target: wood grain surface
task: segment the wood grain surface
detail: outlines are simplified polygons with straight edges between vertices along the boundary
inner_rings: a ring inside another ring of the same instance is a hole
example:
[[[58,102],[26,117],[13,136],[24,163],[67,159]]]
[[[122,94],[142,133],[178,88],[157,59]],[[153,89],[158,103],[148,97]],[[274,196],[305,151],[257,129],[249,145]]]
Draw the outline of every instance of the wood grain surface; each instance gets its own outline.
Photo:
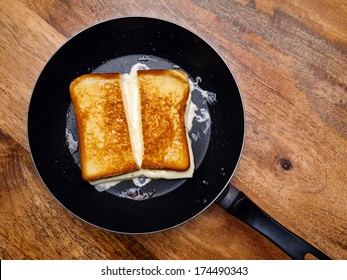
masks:
[[[244,98],[246,114],[246,142],[241,160],[232,182],[266,212],[289,229],[334,259],[347,259],[347,19],[347,2],[343,0],[296,0],[290,1],[266,0],[209,1],[205,0],[167,1],[154,1],[51,0],[1,0],[0,13],[0,147],[0,259],[290,259],[287,255],[257,232],[228,214],[217,205],[213,205],[193,220],[167,231],[145,235],[120,235],[101,230],[78,219],[61,206],[47,190],[36,171],[30,155],[26,131],[27,112],[33,88],[43,67],[58,48],[68,39],[87,27],[107,19],[130,16],[145,16],[158,18],[174,22],[196,33],[210,44],[223,58],[233,73]]]

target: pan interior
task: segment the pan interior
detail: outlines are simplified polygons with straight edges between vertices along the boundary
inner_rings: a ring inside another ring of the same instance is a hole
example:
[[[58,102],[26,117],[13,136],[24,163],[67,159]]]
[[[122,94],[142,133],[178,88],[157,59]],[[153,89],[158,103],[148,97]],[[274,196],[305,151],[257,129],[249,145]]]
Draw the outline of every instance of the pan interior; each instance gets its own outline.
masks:
[[[207,96],[202,94],[198,87],[198,81],[186,73],[191,81],[197,86],[192,89],[192,101],[197,107],[196,116],[193,120],[193,124],[192,128],[189,132],[189,136],[192,144],[195,168],[199,167],[206,153],[209,144],[211,129],[211,124],[209,116],[209,112]],[[138,181],[128,180],[124,181],[117,185],[106,190],[109,193],[119,197],[137,200],[141,200],[160,196],[171,192],[184,183],[188,179],[159,179],[157,180],[152,180],[142,186],[138,186]],[[144,64],[151,69],[178,69],[187,72],[176,64],[172,62],[156,56],[143,54],[137,55],[129,55],[109,60],[93,70],[92,73],[112,73],[116,72],[123,73],[129,73],[132,66],[138,63]],[[72,104],[70,104],[66,118],[66,135],[68,147],[75,162],[79,167],[80,163],[80,159],[78,145],[78,137],[76,121]],[[139,178],[140,182],[145,182],[146,178]],[[214,93],[209,93],[210,97]]]
[[[95,226],[115,232],[128,233],[147,233],[163,230],[182,224],[202,212],[217,198],[228,183],[235,170],[241,155],[244,138],[244,114],[241,96],[230,69],[214,49],[202,39],[192,32],[175,24],[158,19],[139,17],[131,17],[109,20],[90,27],[68,40],[49,60],[38,78],[31,98],[28,115],[28,136],[30,151],[37,170],[47,188],[60,204],[77,217]],[[113,64],[123,67],[123,71],[128,72],[131,65],[139,59],[150,67],[180,67],[189,74],[192,81],[197,82],[201,88],[216,94],[216,99],[211,98],[208,108],[212,124],[206,137],[193,145],[197,167],[192,178],[168,183],[167,189],[155,187],[156,192],[152,195],[152,199],[143,199],[139,201],[121,198],[110,191],[99,192],[82,179],[80,170],[69,150],[66,137],[67,113],[72,108],[69,93],[69,85],[73,79],[83,74],[99,71],[116,71]],[[135,59],[128,64],[128,59]]]

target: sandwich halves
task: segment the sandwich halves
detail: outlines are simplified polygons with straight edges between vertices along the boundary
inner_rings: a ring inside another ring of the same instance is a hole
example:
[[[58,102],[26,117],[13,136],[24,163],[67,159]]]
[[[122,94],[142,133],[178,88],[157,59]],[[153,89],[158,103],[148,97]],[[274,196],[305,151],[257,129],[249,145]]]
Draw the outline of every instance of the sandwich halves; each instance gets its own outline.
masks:
[[[190,140],[187,133],[185,116],[190,100],[189,80],[184,72],[177,70],[140,70],[125,74],[116,73],[108,74],[86,74],[75,79],[70,85],[70,94],[76,117],[79,140],[81,169],[83,179],[92,184],[96,184],[113,180],[124,180],[144,175],[149,178],[184,178],[192,176],[194,168],[193,157]]]

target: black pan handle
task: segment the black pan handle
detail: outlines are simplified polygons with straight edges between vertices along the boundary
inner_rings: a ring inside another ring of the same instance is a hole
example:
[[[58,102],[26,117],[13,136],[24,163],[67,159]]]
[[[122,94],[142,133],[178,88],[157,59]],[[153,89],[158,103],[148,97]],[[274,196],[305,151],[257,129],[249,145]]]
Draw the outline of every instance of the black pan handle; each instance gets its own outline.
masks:
[[[330,258],[320,251],[293,233],[281,225],[269,216],[247,197],[244,193],[236,191],[236,195],[234,186],[229,186],[236,197],[229,207],[225,207],[225,201],[223,205],[222,200],[217,201],[228,213],[236,217],[259,232],[275,244],[293,259],[305,259],[305,255],[309,253],[319,259],[325,260],[329,260]]]

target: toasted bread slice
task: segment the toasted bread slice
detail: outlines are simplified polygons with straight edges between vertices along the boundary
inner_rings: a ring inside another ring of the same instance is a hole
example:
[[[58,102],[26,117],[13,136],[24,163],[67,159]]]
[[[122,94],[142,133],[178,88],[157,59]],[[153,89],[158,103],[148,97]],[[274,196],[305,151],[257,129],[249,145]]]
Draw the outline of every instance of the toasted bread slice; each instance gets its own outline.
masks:
[[[74,108],[76,117],[79,139],[81,168],[83,180],[92,181],[102,178],[110,177],[130,172],[139,169],[134,159],[132,151],[124,105],[122,97],[121,78],[121,74],[116,73],[114,74],[89,74],[83,75],[75,79],[70,85],[70,94]]]
[[[141,169],[183,171],[189,169],[190,165],[190,158],[186,128],[185,127],[185,113],[187,100],[190,92],[188,78],[184,72],[177,70],[138,70],[138,81],[140,98],[143,141],[144,149]]]

